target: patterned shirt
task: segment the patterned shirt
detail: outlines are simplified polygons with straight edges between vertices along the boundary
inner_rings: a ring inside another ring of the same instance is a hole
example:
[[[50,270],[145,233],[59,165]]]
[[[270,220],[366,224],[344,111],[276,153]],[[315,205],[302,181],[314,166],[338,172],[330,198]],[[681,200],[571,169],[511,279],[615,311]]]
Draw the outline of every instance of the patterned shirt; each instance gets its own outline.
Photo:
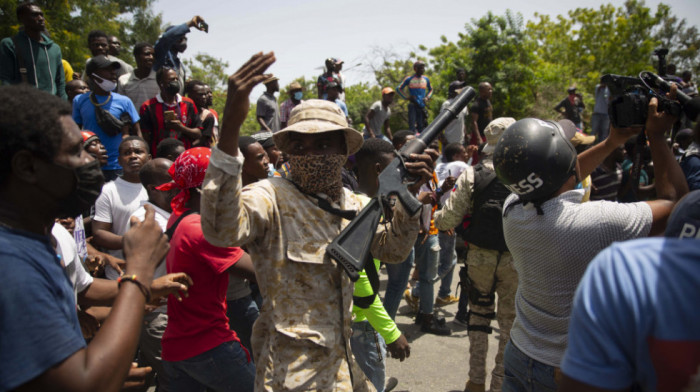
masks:
[[[408,86],[410,96],[415,97],[417,105],[421,108],[425,106],[424,98],[429,98],[432,96],[433,90],[428,77],[424,75],[418,76],[414,74],[414,75],[406,77],[396,90],[403,99],[410,99],[404,94],[403,89]]]
[[[158,143],[164,139],[169,138],[175,138],[183,142],[186,150],[191,148],[194,141],[195,141],[173,129],[166,128],[165,123],[165,111],[174,111],[177,117],[186,127],[193,128],[201,128],[202,126],[198,112],[194,103],[191,99],[177,95],[177,101],[175,105],[171,106],[165,104],[159,92],[156,96],[143,103],[140,109],[140,126],[145,138],[150,141],[150,147],[151,151],[156,151]]]
[[[249,185],[242,189],[240,175],[243,161],[240,152],[235,158],[214,147],[203,187],[201,216],[203,231],[207,240],[215,246],[246,246],[255,266],[259,286],[265,302],[253,331],[252,342],[256,366],[255,391],[304,390],[364,391],[374,390],[354,360],[349,346],[353,285],[343,270],[325,254],[326,247],[349,222],[318,208],[315,199],[300,192],[290,181],[279,178],[270,178]],[[410,251],[419,229],[418,217],[409,218],[399,206],[394,215],[393,225],[380,226],[372,244],[372,255],[388,263],[402,263]],[[368,202],[367,198],[344,190],[336,209],[359,210]]]
[[[511,342],[531,358],[550,366],[559,367],[567,345],[569,321],[575,291],[588,265],[598,252],[616,241],[623,241],[648,235],[652,222],[651,208],[644,202],[627,204],[605,201],[592,201],[581,203],[584,190],[570,190],[540,205],[544,215],[538,215],[534,206],[530,203],[524,205],[517,203],[518,198],[513,193],[505,200],[503,221],[504,235],[518,273],[519,283],[515,301],[516,317],[511,332]]]
[[[286,123],[288,122],[290,117],[291,111],[296,105],[300,104],[304,100],[300,100],[300,102],[296,104],[290,99],[286,99],[280,106],[280,123]]]

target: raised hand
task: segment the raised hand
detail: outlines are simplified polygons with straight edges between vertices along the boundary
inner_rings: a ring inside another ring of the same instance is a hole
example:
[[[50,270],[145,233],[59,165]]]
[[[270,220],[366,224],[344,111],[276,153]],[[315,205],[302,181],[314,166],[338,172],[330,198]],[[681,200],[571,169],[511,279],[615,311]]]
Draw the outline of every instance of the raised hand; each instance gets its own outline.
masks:
[[[220,137],[218,148],[229,155],[236,156],[238,149],[238,139],[240,128],[247,116],[250,105],[249,96],[254,87],[271,75],[263,73],[276,61],[273,51],[266,54],[260,52],[254,55],[233,74],[228,79],[228,89],[227,98],[224,111],[224,121],[220,129]]]

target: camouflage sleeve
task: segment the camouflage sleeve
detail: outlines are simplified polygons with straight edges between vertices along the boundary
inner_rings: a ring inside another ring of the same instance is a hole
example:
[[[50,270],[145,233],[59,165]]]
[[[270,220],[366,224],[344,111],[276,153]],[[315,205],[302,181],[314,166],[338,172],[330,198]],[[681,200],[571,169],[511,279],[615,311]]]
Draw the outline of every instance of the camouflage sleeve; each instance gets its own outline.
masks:
[[[448,230],[456,227],[462,220],[465,215],[471,212],[472,197],[474,177],[474,169],[469,165],[458,178],[455,185],[456,189],[452,192],[446,201],[442,209],[438,210],[434,215],[434,226],[440,230]]]
[[[216,246],[223,247],[242,246],[264,235],[274,213],[273,209],[274,203],[270,194],[260,187],[242,189],[240,175],[243,162],[242,154],[231,156],[221,151],[217,147],[213,147],[209,166],[203,183],[201,203],[201,223],[203,232],[207,241]]]
[[[420,228],[420,211],[411,218],[398,200],[397,201],[394,211],[394,216],[392,222],[386,225],[380,224],[373,240],[371,251],[374,257],[386,263],[395,264],[404,261],[412,249]]]

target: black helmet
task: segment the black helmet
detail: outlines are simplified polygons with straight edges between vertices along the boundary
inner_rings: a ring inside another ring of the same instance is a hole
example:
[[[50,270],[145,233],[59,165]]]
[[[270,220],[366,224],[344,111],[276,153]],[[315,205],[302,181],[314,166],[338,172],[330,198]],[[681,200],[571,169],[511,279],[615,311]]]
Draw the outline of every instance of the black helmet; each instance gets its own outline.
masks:
[[[545,121],[533,118],[527,118],[518,121],[509,126],[503,133],[496,146],[493,158],[496,174],[503,184],[519,196],[521,201],[525,202],[543,200],[555,193],[575,171],[577,155],[574,147],[566,138],[559,124],[551,121]]]

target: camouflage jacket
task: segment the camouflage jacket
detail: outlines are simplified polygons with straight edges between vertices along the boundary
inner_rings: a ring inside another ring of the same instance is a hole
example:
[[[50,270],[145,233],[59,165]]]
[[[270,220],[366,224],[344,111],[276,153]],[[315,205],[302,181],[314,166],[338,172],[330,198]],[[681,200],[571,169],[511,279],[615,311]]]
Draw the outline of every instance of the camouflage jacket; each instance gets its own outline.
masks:
[[[343,270],[325,254],[326,247],[349,222],[318,208],[315,199],[302,193],[288,180],[277,178],[266,179],[242,188],[240,176],[242,163],[241,154],[233,158],[214,147],[203,187],[201,216],[203,232],[207,240],[216,246],[245,246],[254,263],[258,282],[264,301],[260,316],[255,324],[252,339],[256,368],[255,391],[321,390],[328,391],[361,391],[374,390],[355,362],[349,346],[353,285]],[[392,227],[380,226],[372,244],[373,255],[386,262],[399,263],[406,258],[416,238],[419,227],[418,216],[408,218],[401,207],[397,207]],[[338,207],[347,210],[358,210],[370,200],[345,190]]]

